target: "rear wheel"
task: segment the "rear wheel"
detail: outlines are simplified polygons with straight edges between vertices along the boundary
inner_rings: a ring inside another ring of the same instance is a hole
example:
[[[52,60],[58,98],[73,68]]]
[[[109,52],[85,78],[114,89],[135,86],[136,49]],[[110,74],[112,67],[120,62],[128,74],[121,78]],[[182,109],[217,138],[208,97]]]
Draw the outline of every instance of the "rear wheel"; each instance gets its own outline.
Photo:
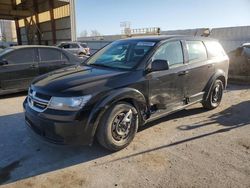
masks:
[[[207,99],[202,102],[204,108],[209,109],[213,109],[219,106],[220,103],[222,99],[223,94],[224,86],[221,80],[216,80],[213,85],[211,90]]]
[[[139,122],[138,119],[137,109],[130,104],[126,103],[118,103],[109,109],[103,116],[100,122],[97,133],[97,138],[99,143],[106,148],[112,151],[117,151],[122,149],[129,145],[135,136],[135,135],[137,131]]]

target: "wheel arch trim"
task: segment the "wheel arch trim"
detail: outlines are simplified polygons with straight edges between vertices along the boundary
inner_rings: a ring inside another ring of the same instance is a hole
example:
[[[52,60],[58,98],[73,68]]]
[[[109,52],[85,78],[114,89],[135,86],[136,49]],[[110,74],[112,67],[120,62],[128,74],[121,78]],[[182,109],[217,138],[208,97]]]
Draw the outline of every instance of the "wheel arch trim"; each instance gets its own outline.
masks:
[[[219,71],[218,69],[209,80],[205,88],[205,91],[204,100],[207,100],[209,96],[209,92],[210,93],[213,86],[213,84],[215,81],[215,79],[216,81],[219,77],[220,81],[221,79],[224,85],[224,88],[226,88],[227,84],[227,76],[225,72],[223,70],[219,69]]]

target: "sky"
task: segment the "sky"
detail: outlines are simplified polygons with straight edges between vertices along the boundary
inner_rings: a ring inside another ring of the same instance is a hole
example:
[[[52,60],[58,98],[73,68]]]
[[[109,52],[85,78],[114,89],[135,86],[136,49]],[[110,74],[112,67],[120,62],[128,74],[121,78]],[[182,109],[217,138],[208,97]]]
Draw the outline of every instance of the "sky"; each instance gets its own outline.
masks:
[[[121,34],[120,22],[129,21],[132,29],[140,28],[155,27],[159,27],[163,30],[187,29],[208,27],[209,28],[222,27],[239,26],[250,25],[250,0],[76,0],[76,12],[77,32],[79,36],[82,31],[87,30],[89,34],[91,30],[97,30],[103,35]]]

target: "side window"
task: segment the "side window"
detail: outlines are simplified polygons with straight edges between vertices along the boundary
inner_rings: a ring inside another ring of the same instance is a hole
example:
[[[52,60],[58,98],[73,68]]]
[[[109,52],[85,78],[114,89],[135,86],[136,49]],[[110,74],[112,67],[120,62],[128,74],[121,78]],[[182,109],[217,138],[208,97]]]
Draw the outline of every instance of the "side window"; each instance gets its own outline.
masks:
[[[70,45],[68,44],[64,44],[63,43],[62,48],[67,49],[71,48],[70,47]]]
[[[70,48],[79,48],[78,44],[76,44],[72,43],[71,45],[70,43]]]
[[[152,60],[166,60],[169,62],[169,66],[172,67],[183,65],[184,61],[183,57],[183,53],[182,46],[180,41],[176,41],[172,42],[168,42],[157,49],[157,50],[153,56]]]
[[[201,61],[207,60],[207,54],[206,49],[202,41],[186,41],[188,54],[189,56],[189,63],[193,63]]]
[[[204,42],[208,52],[208,55],[211,57],[221,57],[225,55],[225,53],[222,47],[218,42],[214,41],[206,41]]]
[[[6,55],[5,59],[7,60],[9,64],[20,64],[29,63],[33,63],[35,59],[35,50],[31,48],[26,48],[28,49],[22,49],[16,50],[7,55]]]
[[[40,55],[40,60],[43,61],[57,61],[61,60],[61,53],[62,55],[61,51],[54,49],[45,48],[41,48],[39,49]]]
[[[82,46],[80,47],[87,48],[88,48],[86,44],[84,43],[79,44]]]

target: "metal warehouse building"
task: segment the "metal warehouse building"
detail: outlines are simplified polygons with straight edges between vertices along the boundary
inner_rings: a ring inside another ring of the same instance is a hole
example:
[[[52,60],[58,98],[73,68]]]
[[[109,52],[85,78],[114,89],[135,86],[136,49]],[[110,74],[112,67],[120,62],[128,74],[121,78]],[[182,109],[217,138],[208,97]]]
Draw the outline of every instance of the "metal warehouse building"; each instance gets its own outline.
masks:
[[[219,40],[223,46],[227,53],[233,50],[234,50],[240,46],[244,43],[249,43],[250,41],[250,26],[239,26],[237,27],[232,27],[214,28],[210,29],[210,33],[209,37],[211,37]],[[191,35],[198,36],[202,35],[203,31],[209,28],[199,28],[197,29],[177,30],[166,31],[162,31],[161,35],[162,34],[170,34]]]
[[[210,30],[210,35],[207,37],[211,37],[217,39],[218,39],[223,46],[227,53],[228,52],[232,51],[239,47],[244,43],[250,43],[250,26],[236,26],[238,27],[234,27],[212,28],[203,28],[191,29],[177,30],[173,30],[161,31],[160,35],[184,35],[199,36],[203,35],[205,30]],[[87,43],[90,48],[94,50],[97,50],[109,43],[115,40],[117,40],[125,37],[127,36],[121,35],[109,35],[109,36],[87,37],[79,37],[78,40]]]
[[[72,40],[76,40],[75,12],[74,7],[74,0],[0,0],[0,19],[9,20],[15,20],[17,38],[18,44],[36,44],[53,45],[62,41]]]

